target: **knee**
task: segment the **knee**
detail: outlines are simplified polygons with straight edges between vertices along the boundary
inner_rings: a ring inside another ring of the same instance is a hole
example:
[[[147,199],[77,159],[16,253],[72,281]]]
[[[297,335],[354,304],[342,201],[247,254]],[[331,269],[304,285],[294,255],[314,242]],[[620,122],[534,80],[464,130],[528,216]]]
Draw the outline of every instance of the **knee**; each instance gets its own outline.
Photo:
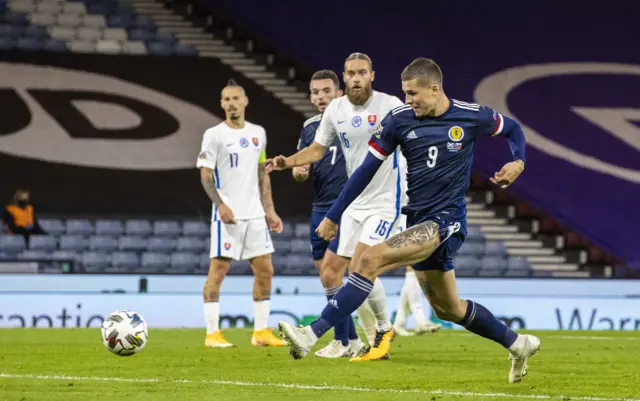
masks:
[[[271,282],[274,275],[274,271],[273,264],[268,263],[258,265],[253,267],[254,275],[255,279],[261,282]]]
[[[458,302],[453,303],[445,302],[441,302],[436,298],[430,298],[430,303],[436,316],[440,319],[446,321],[457,323],[461,321],[464,317],[466,311],[462,307],[462,301],[458,299]]]
[[[229,262],[213,259],[210,265],[209,272],[207,279],[208,283],[213,281],[214,282],[220,283],[228,273],[230,268],[230,264]]]
[[[320,279],[324,288],[333,288],[341,284],[339,275],[336,271],[329,266],[324,266],[320,271]]]
[[[376,278],[376,271],[383,265],[381,255],[377,251],[375,247],[371,247],[364,251],[359,260],[354,270],[357,273],[365,277],[370,278]]]

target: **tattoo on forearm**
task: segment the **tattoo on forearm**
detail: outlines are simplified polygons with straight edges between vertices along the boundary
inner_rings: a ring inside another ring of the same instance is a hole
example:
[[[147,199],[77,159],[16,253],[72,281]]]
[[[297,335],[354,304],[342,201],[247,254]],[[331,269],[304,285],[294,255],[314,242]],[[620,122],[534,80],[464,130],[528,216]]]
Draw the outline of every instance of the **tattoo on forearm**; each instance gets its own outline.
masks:
[[[269,176],[266,172],[264,164],[260,164],[258,173],[259,177],[260,196],[263,207],[266,212],[274,212],[275,210],[272,195],[270,180]]]
[[[220,206],[223,202],[216,188],[216,184],[213,176],[213,172],[210,174],[203,174],[201,177],[201,183],[205,191],[209,197],[216,207]]]
[[[392,248],[399,248],[410,245],[423,245],[432,240],[438,235],[438,224],[432,221],[427,221],[402,232],[402,233],[396,235],[387,240],[388,246]]]

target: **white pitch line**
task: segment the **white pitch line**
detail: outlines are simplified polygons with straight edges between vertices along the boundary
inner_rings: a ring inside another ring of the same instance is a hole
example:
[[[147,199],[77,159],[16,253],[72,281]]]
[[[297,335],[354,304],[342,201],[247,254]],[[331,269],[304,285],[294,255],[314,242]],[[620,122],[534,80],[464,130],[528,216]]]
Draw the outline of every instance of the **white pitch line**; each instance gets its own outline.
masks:
[[[369,393],[407,393],[433,395],[463,396],[470,397],[543,399],[567,399],[585,401],[640,401],[640,399],[631,399],[615,397],[566,396],[561,395],[493,393],[480,393],[437,389],[433,390],[419,389],[411,389],[405,390],[401,389],[356,387],[324,385],[313,385],[278,383],[269,383],[234,381],[218,380],[196,380],[183,379],[179,380],[166,380],[170,383],[199,383],[245,387],[262,387],[283,388],[305,390],[318,390],[364,392]],[[137,379],[133,378],[107,377],[50,375],[11,374],[0,373],[0,378],[15,379],[54,380],[95,381],[122,382],[151,383],[159,383],[165,381],[159,378]]]
[[[588,336],[566,335],[553,335],[535,334],[544,339],[550,338],[553,339],[580,340],[609,340],[636,341],[640,341],[640,336],[636,337],[626,337],[604,336]],[[460,333],[449,333],[456,336],[471,337],[477,337],[477,335],[469,333],[464,332]]]

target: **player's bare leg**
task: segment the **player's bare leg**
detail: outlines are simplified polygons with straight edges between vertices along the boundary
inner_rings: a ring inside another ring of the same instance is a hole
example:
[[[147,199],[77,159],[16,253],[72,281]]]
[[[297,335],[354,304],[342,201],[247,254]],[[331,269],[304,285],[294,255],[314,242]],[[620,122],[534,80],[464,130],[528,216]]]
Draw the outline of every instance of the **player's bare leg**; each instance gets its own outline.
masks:
[[[219,324],[220,308],[219,303],[220,289],[223,281],[230,268],[230,259],[224,258],[211,258],[209,269],[203,292],[204,304],[204,311],[207,334],[205,342],[205,346],[213,348],[224,348],[234,346],[224,338],[220,331]]]
[[[432,222],[420,224],[392,237],[386,241],[366,249],[359,258],[347,283],[324,309],[320,318],[315,321],[309,326],[301,328],[295,328],[288,324],[283,322],[279,324],[280,329],[288,343],[291,355],[298,360],[306,356],[319,337],[331,328],[333,324],[359,307],[367,298],[373,289],[375,278],[389,270],[422,261],[432,254],[439,244],[438,225]],[[369,353],[369,359],[373,360],[385,358],[390,348],[390,337],[389,332],[381,332]]]
[[[254,306],[254,330],[251,341],[252,345],[257,346],[286,346],[285,342],[274,335],[272,331],[267,328],[267,323],[270,313],[270,300],[272,281],[274,270],[272,263],[272,254],[267,254],[250,259],[250,261],[254,276],[253,296]]]
[[[527,364],[529,357],[534,355],[540,348],[540,341],[537,337],[525,334],[520,336],[507,327],[483,306],[470,300],[463,300],[458,296],[454,270],[445,271],[431,270],[424,272],[417,272],[417,276],[421,286],[436,314],[440,319],[454,322],[464,326],[468,330],[483,337],[493,340],[509,350],[512,363],[509,375],[509,383],[519,382],[527,373]]]
[[[362,349],[363,345],[357,335],[353,319],[349,315],[342,324],[334,327],[335,335],[334,340],[325,347],[315,352],[315,356],[326,358],[337,358],[355,356]],[[344,275],[350,259],[339,256],[330,250],[326,250],[319,269],[321,281],[325,290],[326,295],[329,301],[342,287]]]

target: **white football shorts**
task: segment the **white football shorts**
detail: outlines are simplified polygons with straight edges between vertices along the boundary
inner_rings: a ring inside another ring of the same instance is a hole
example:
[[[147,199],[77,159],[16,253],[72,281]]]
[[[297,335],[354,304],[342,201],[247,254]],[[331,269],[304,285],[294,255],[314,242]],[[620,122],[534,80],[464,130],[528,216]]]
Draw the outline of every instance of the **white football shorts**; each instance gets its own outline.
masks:
[[[369,213],[363,213],[361,210],[356,213],[346,210],[342,217],[339,228],[340,232],[339,244],[337,252],[338,255],[347,258],[352,258],[358,243],[362,243],[366,245],[371,246],[381,243],[395,233],[399,218],[399,214],[382,214],[377,210],[373,210]]]
[[[274,249],[266,219],[263,217],[259,218],[246,220],[236,220],[236,224],[225,224],[220,221],[212,221],[211,228],[211,239],[210,258],[224,257],[236,260],[245,260],[264,255],[274,253]]]

